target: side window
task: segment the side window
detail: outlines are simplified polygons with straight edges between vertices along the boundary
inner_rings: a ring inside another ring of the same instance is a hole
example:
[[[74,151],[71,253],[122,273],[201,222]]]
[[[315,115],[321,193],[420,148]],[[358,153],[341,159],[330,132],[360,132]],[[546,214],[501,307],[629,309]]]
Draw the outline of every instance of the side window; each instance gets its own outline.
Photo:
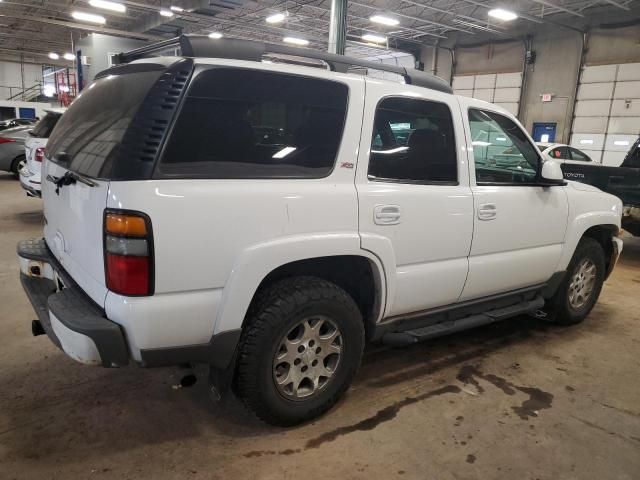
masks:
[[[159,173],[166,176],[212,178],[320,178],[332,173],[343,133],[348,101],[348,87],[343,83],[307,77],[239,68],[215,68],[201,72],[193,81],[172,132],[159,167]]]
[[[590,162],[593,160],[592,159],[582,152],[574,148],[570,147],[567,149],[570,151],[571,159],[574,160],[579,161]]]
[[[449,107],[442,103],[408,98],[390,97],[382,100],[376,110],[372,143],[368,171],[369,178],[373,180],[386,180],[409,183],[445,183],[449,184],[457,182],[457,163],[455,141],[452,117]]]
[[[530,184],[536,181],[540,159],[535,149],[522,130],[512,120],[498,113],[474,109],[469,109],[469,117],[475,163],[476,183]]]
[[[565,160],[570,159],[569,151],[567,147],[557,147],[550,152],[551,157],[555,159],[561,160]]]

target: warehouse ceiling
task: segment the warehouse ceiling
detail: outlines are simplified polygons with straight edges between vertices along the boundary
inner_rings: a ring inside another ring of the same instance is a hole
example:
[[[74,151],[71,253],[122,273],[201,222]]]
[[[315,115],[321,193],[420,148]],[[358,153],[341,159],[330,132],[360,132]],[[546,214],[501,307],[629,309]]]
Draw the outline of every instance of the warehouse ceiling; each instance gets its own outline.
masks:
[[[287,35],[307,39],[311,47],[326,49],[330,14],[330,0],[177,0],[173,1],[147,0],[132,1],[114,0],[126,7],[123,13],[93,7],[88,0],[70,0],[36,1],[0,0],[0,55],[46,55],[51,51],[72,51],[72,41],[93,32],[151,41],[172,37],[182,33],[219,33],[227,37],[279,42]],[[541,26],[580,29],[606,22],[637,22],[640,18],[640,0],[528,0],[506,1],[482,0],[349,0],[347,38],[350,55],[375,56],[394,49],[416,51],[420,46],[455,41],[458,45],[521,37],[533,33]],[[497,6],[516,12],[519,18],[510,22],[493,19],[487,13]],[[73,12],[97,14],[105,18],[104,26],[73,18]],[[378,48],[361,39],[364,34],[382,35],[389,40]],[[399,21],[394,27],[371,22],[370,17],[377,14]],[[286,16],[281,22],[268,23],[265,18],[281,12]]]

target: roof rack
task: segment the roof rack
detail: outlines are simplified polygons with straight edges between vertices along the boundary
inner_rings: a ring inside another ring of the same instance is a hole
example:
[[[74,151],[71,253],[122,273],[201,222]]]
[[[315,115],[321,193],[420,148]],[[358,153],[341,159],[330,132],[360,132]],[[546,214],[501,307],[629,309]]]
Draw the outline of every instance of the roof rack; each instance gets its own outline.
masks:
[[[421,71],[394,65],[388,65],[370,61],[311,49],[239,39],[213,39],[203,35],[182,35],[177,37],[118,54],[116,58],[117,63],[127,63],[137,59],[179,48],[183,57],[203,57],[245,60],[260,62],[265,54],[269,53],[295,56],[320,60],[326,62],[332,71],[346,73],[351,65],[398,74],[402,76],[407,84],[420,86],[447,93],[452,93],[452,87],[441,78]]]

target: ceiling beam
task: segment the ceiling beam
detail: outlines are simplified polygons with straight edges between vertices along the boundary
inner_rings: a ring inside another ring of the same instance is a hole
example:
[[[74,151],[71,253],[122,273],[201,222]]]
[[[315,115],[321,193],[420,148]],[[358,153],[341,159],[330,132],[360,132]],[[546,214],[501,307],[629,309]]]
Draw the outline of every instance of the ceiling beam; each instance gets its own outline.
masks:
[[[552,2],[545,0],[532,0],[536,3],[557,9],[566,13],[579,17],[584,17],[584,15],[580,13],[562,6]]]
[[[604,0],[604,1],[621,9],[628,11],[632,10],[631,9],[629,6],[625,5],[613,0]]]

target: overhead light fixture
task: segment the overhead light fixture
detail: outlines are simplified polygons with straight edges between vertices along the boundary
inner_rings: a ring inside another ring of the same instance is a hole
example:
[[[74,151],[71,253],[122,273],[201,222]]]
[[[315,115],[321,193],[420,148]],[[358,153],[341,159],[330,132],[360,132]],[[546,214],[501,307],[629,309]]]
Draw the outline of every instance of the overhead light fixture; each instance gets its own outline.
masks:
[[[397,19],[383,15],[374,15],[368,18],[372,22],[381,24],[389,26],[396,26],[400,23]]]
[[[223,34],[219,32],[213,32],[209,34],[208,37],[212,39],[218,39],[222,38]]]
[[[92,7],[124,13],[126,11],[126,7],[124,4],[106,0],[89,0],[89,3]]]
[[[104,16],[93,14],[87,13],[85,12],[73,11],[71,15],[74,19],[87,22],[101,24],[105,24],[106,20]]]
[[[387,41],[387,37],[379,35],[371,34],[368,33],[361,36],[362,39],[368,42],[377,43],[383,43]]]
[[[63,56],[64,59],[67,60],[72,61],[76,58],[74,54],[70,53],[65,53]]]
[[[272,24],[279,23],[285,20],[288,14],[284,13],[276,13],[266,17],[265,21]]]
[[[588,144],[590,145],[594,143],[595,142],[591,139],[581,139],[580,142],[580,144]]]
[[[494,18],[504,21],[510,21],[514,20],[518,18],[518,16],[515,12],[500,8],[497,8],[489,10],[488,15]]]
[[[307,46],[309,43],[309,41],[305,39],[294,37],[284,37],[283,40],[284,42],[289,43],[296,45],[303,46]]]
[[[164,9],[163,9],[159,11],[160,15],[166,17],[173,17],[174,15],[174,13],[172,11]]]
[[[59,59],[59,55],[56,53],[52,52],[48,54],[48,56],[50,59],[57,60]]]
[[[293,152],[298,148],[294,147],[287,146],[272,155],[272,158],[277,159],[281,159],[287,156]]]
[[[177,12],[183,12],[184,10],[184,8],[172,5],[170,8],[170,10]]]

